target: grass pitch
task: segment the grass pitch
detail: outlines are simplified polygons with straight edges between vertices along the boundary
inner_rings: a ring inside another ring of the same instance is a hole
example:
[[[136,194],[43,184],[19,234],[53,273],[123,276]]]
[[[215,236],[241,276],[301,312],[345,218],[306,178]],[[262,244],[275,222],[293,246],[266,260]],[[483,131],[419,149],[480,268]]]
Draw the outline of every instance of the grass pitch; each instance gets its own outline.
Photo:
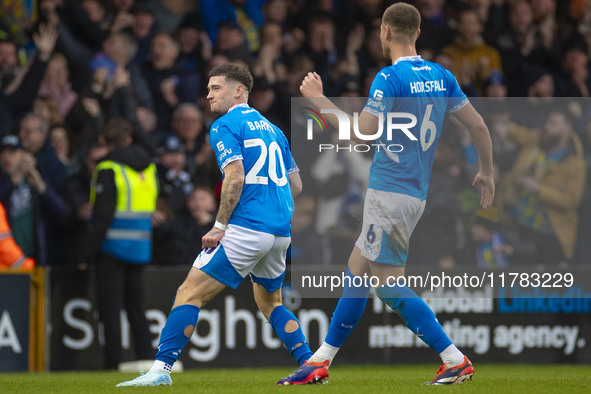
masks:
[[[331,369],[330,383],[322,385],[292,386],[275,386],[276,381],[293,371],[287,368],[217,369],[194,370],[173,374],[173,386],[142,388],[115,388],[116,383],[134,378],[135,374],[108,372],[28,373],[0,373],[0,393],[143,393],[147,392],[170,393],[274,393],[278,394],[291,393],[308,393],[321,394],[338,393],[373,394],[390,392],[401,393],[500,393],[504,394],[515,393],[591,393],[591,366],[569,365],[506,365],[477,364],[474,379],[461,385],[445,386],[421,386],[422,383],[433,378],[437,367],[432,365],[350,366],[336,366]]]

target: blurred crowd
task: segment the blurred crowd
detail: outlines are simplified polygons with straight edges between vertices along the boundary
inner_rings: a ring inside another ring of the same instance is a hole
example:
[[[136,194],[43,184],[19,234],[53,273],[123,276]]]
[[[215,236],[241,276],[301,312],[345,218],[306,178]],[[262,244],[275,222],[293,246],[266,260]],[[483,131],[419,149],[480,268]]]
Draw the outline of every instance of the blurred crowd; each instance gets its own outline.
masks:
[[[316,71],[323,80],[327,97],[365,97],[377,71],[388,65],[379,42],[381,13],[393,1],[359,0],[37,0],[29,10],[21,0],[0,1],[0,202],[4,204],[16,243],[42,265],[75,265],[92,210],[88,202],[92,171],[106,151],[96,140],[101,126],[112,117],[124,118],[134,128],[134,142],[147,148],[157,164],[160,183],[159,207],[154,217],[154,264],[190,264],[201,248],[201,238],[213,225],[222,177],[208,141],[209,127],[213,121],[205,95],[209,69],[229,61],[247,63],[256,80],[248,102],[288,135],[299,132],[291,126],[291,97],[299,97],[299,84],[308,71]],[[495,269],[523,263],[553,267],[586,263],[591,249],[591,184],[587,169],[591,164],[591,108],[585,98],[590,96],[589,49],[591,42],[591,0],[415,0],[423,19],[417,47],[420,54],[449,68],[485,118],[493,138],[497,176],[496,206],[486,211],[478,209],[478,194],[470,184],[477,160],[467,132],[451,120],[444,129],[437,150],[426,211],[411,240],[409,263],[447,268],[468,265]],[[304,183],[304,193],[295,202],[293,260],[325,264],[345,262],[359,230],[370,155],[333,151],[296,157]]]

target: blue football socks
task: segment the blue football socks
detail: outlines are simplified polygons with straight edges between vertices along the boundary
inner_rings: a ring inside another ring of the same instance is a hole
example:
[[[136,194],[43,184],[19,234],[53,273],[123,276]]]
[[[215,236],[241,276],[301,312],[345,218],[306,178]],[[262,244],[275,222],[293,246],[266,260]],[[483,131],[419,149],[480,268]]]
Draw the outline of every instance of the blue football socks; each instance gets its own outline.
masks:
[[[174,308],[170,313],[166,324],[162,331],[156,359],[165,363],[172,366],[179,357],[182,349],[188,342],[197,324],[199,312],[199,308],[193,305],[185,304]]]
[[[412,290],[405,286],[398,286],[395,284],[392,286],[382,286],[376,290],[376,295],[402,318],[408,328],[417,335],[428,345],[439,353],[443,352],[448,346],[453,344],[443,330],[434,313],[424,301]]]
[[[305,361],[309,359],[312,354],[303,332],[302,332],[300,324],[295,315],[284,306],[280,305],[273,310],[270,316],[269,322],[278,336],[292,355],[300,365],[303,365]]]
[[[339,300],[330,322],[329,329],[325,342],[333,347],[340,348],[346,339],[351,333],[361,317],[365,309],[370,288],[363,283],[359,286],[355,286],[354,276],[348,268],[346,272],[346,277],[350,278],[345,284],[342,296]]]

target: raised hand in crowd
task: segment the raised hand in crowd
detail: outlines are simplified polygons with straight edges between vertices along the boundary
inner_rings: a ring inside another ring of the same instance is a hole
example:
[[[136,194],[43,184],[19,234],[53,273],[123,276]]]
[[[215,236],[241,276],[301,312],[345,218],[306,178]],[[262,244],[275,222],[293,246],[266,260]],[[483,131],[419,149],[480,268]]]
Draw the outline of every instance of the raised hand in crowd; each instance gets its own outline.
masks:
[[[123,11],[117,12],[117,14],[111,26],[111,34],[121,32],[121,31],[129,28],[133,28],[135,21],[135,16],[129,12]]]
[[[37,168],[37,161],[32,153],[27,152],[23,154],[23,160],[22,164],[25,176],[30,186],[34,189],[40,194],[44,194],[47,186]]]
[[[101,109],[100,104],[97,99],[90,97],[86,97],[82,98],[82,105],[84,109],[91,117],[95,118],[99,116],[101,112]]]
[[[200,45],[202,58],[207,61],[213,56],[213,45],[209,36],[207,32],[205,31],[200,31],[198,37],[199,43]]]
[[[104,91],[109,73],[107,68],[103,67],[99,67],[101,68],[96,69],[93,75],[92,85],[91,87],[94,92],[100,94]]]
[[[364,43],[365,39],[365,31],[363,25],[357,24],[349,34],[347,40],[346,53],[344,65],[345,67],[344,71],[350,75],[359,75],[360,72],[358,56],[358,53],[361,49]]]
[[[165,79],[161,82],[160,89],[164,98],[170,107],[175,107],[179,103],[179,99],[176,93],[176,88],[179,82],[179,78],[176,76],[172,76]]]
[[[107,84],[107,86],[103,94],[103,98],[109,98],[119,89],[123,87],[130,86],[130,73],[122,66],[117,66],[113,74],[112,78]]]
[[[38,32],[33,34],[33,39],[39,53],[39,59],[44,62],[49,61],[55,47],[58,37],[58,33],[56,27],[49,24],[40,24]]]

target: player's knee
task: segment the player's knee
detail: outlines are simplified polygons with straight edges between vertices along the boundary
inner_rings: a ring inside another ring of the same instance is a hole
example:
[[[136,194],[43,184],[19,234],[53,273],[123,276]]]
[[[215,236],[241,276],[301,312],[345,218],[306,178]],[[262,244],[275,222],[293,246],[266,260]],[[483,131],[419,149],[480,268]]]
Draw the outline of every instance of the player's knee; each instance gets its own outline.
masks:
[[[186,304],[190,304],[195,305],[200,308],[204,306],[205,302],[196,294],[196,290],[193,286],[189,285],[185,282],[186,283],[181,284],[177,290],[175,301],[175,306],[183,305]]]

